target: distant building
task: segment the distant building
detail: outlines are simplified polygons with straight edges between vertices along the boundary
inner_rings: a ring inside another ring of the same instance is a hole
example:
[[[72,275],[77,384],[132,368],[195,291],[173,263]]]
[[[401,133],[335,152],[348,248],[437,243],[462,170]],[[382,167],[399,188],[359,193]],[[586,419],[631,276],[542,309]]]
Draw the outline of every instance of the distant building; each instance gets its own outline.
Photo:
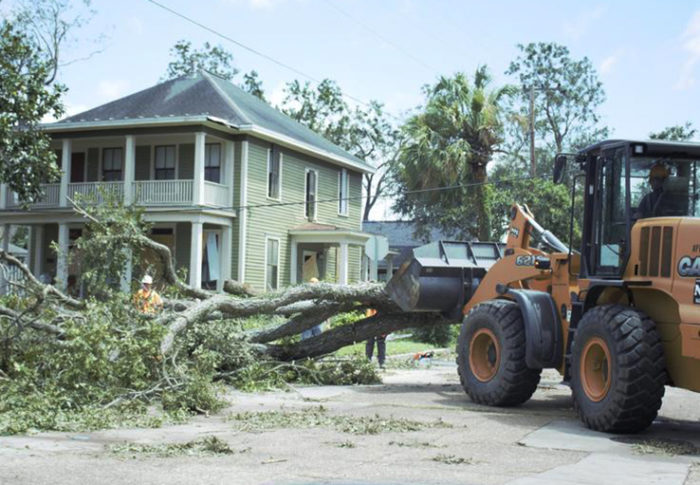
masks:
[[[382,260],[378,264],[378,279],[381,281],[388,281],[393,273],[408,259],[410,259],[413,249],[433,241],[442,240],[453,240],[455,238],[434,227],[427,238],[423,239],[415,237],[416,224],[411,221],[363,221],[362,231],[369,234],[387,237],[389,244],[389,254]]]

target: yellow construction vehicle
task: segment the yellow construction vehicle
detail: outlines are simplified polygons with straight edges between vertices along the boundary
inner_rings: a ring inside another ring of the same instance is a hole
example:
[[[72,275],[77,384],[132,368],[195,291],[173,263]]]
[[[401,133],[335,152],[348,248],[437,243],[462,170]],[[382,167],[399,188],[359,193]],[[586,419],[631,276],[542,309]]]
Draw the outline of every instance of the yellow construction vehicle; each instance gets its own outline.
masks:
[[[572,388],[575,407],[582,421],[592,429],[610,432],[635,432],[647,428],[656,417],[666,385],[700,392],[700,187],[700,144],[653,141],[608,140],[589,147],[572,156],[557,156],[554,179],[559,178],[568,158],[578,170],[572,181],[572,225],[577,191],[583,191],[582,243],[579,250],[572,249],[538,225],[526,206],[513,205],[505,244],[439,241],[414,250],[414,258],[403,265],[387,285],[388,294],[406,311],[439,311],[452,319],[464,314],[457,350],[458,371],[466,393],[477,403],[498,406],[518,405],[528,400],[537,388],[542,368],[556,368]]]

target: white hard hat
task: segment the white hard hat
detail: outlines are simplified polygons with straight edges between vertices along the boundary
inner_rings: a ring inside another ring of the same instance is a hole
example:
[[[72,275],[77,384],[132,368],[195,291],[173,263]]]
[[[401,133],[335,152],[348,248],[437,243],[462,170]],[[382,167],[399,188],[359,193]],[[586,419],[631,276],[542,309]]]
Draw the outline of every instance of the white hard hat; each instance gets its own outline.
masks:
[[[148,275],[144,275],[144,276],[141,281],[142,284],[151,284],[153,283],[153,279],[152,276]]]

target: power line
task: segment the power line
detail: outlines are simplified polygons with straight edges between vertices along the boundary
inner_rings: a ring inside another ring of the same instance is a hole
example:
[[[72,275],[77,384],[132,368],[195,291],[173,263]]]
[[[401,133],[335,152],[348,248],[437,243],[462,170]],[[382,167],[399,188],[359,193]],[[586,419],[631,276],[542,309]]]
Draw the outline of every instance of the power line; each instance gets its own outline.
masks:
[[[405,191],[402,193],[410,195],[426,193],[439,192],[464,188],[491,185],[504,185],[516,182],[520,182],[534,179],[535,177],[530,176],[526,177],[493,181],[475,182],[454,185],[443,187],[435,187]],[[276,207],[295,206],[303,205],[308,202],[305,200],[301,201],[285,202],[280,202],[260,204],[250,204],[243,206],[215,207],[218,210],[233,210],[237,211],[245,209],[252,209]],[[368,198],[366,195],[353,197],[331,198],[316,200],[316,204],[335,202],[342,200],[350,201],[353,200],[362,200]],[[393,196],[387,194],[379,195],[378,199],[385,199]],[[201,208],[188,208],[183,211],[199,211]]]
[[[372,34],[387,44],[391,46],[434,74],[437,70],[436,68],[426,63],[421,59],[412,54],[411,52],[381,34],[346,11],[342,9],[330,0],[326,0],[326,3],[332,8],[353,21]]]
[[[215,35],[275,64],[296,74],[318,85],[322,81],[290,65],[276,59],[269,55],[255,49],[194,19],[167,6],[155,0],[145,0],[148,2],[190,23]],[[370,103],[363,100],[352,95],[342,92],[342,96],[366,107],[371,107]],[[385,111],[386,114],[397,121],[402,122],[401,118],[389,112]]]

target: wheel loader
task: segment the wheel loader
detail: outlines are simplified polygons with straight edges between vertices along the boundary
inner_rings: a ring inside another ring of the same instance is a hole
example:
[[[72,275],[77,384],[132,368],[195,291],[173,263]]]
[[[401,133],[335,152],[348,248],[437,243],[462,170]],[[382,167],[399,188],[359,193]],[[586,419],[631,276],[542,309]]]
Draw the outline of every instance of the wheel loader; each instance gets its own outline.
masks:
[[[454,321],[463,320],[457,347],[458,370],[462,386],[474,402],[494,406],[513,406],[526,402],[536,390],[542,369],[556,368],[572,389],[575,409],[585,425],[599,431],[623,433],[642,431],[653,422],[661,405],[665,384],[700,392],[700,144],[657,141],[608,140],[592,145],[575,154],[556,156],[555,179],[560,178],[567,163],[572,174],[571,222],[573,235],[574,215],[582,212],[580,248],[570,248],[538,224],[526,205],[513,205],[505,243],[439,241],[415,249],[413,258],[402,265],[387,285],[389,296],[405,311],[438,311]]]

